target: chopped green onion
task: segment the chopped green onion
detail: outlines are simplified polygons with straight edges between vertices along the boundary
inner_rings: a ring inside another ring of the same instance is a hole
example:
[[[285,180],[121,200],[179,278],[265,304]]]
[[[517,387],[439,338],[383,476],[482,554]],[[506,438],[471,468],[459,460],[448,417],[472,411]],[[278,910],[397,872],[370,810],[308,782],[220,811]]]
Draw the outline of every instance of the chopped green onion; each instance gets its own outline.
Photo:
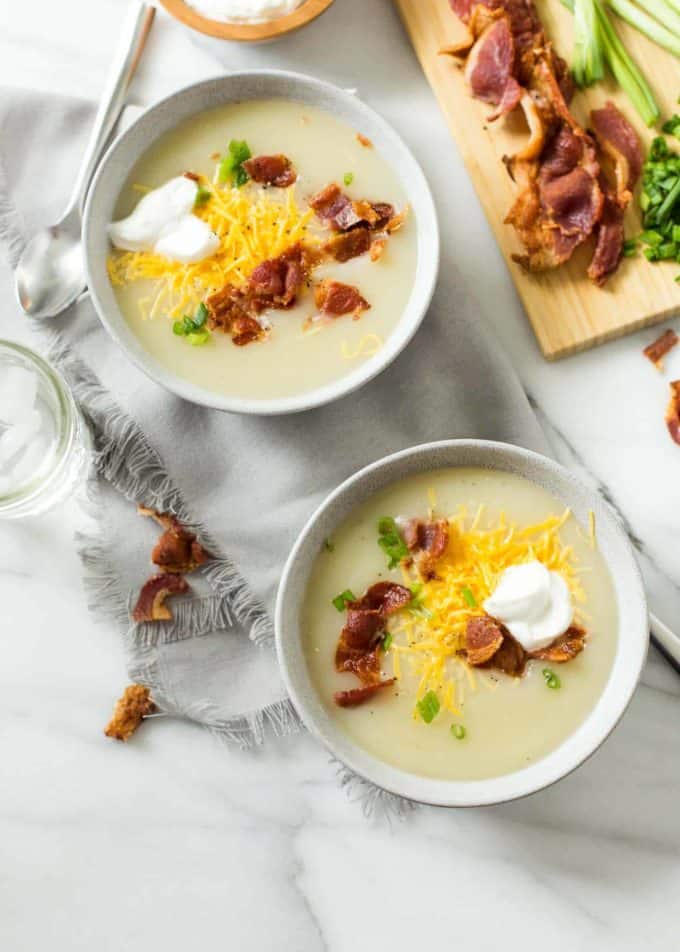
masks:
[[[201,302],[198,307],[194,316],[184,315],[181,321],[175,321],[172,326],[173,334],[187,338],[187,342],[193,346],[200,346],[206,343],[210,338],[210,332],[204,327],[209,313],[205,304]]]
[[[467,604],[471,607],[477,607],[477,602],[475,598],[473,593],[469,587],[465,586],[461,590],[463,597]]]
[[[350,186],[354,179],[354,173],[350,172],[346,172],[343,177],[343,181],[346,186]]]
[[[465,738],[466,734],[466,730],[464,726],[459,724],[452,724],[450,729],[451,733],[456,739],[461,740]]]
[[[388,558],[388,568],[391,569],[397,566],[404,558],[408,556],[408,549],[403,539],[400,534],[395,520],[391,517],[382,517],[378,523],[378,534],[379,532],[378,544],[383,550]]]
[[[199,207],[207,203],[211,199],[212,195],[211,191],[201,186],[198,186],[194,203],[194,207]]]
[[[440,703],[434,691],[430,690],[417,702],[416,706],[422,720],[429,725],[439,712],[440,708]]]
[[[561,682],[559,677],[550,669],[546,668],[542,670],[542,674],[545,680],[547,687],[553,690],[558,690],[561,686]]]
[[[673,135],[677,138],[680,138],[677,133],[680,128],[680,115],[674,114],[670,119],[663,123],[662,127],[662,131],[667,134]]]
[[[637,252],[637,247],[638,247],[636,239],[628,239],[624,241],[622,249],[622,255],[625,257],[630,257],[634,256]]]
[[[653,247],[660,245],[663,241],[663,236],[655,231],[647,230],[642,232],[641,238],[643,242]]]
[[[338,612],[342,612],[346,609],[347,604],[356,601],[356,598],[352,592],[348,588],[331,600],[333,605],[334,605]]]
[[[210,333],[206,330],[193,332],[186,335],[186,338],[189,344],[193,346],[202,346],[210,339]]]
[[[202,301],[198,307],[193,319],[194,328],[202,328],[206,321],[209,313],[207,306]]]
[[[217,175],[218,181],[223,184],[230,180],[235,187],[240,187],[248,181],[249,175],[242,166],[244,162],[250,158],[252,153],[246,142],[242,140],[230,140],[228,147],[228,152],[219,162]]]
[[[393,638],[392,634],[388,632],[385,636],[382,643],[382,647],[385,652],[388,651],[393,642]]]

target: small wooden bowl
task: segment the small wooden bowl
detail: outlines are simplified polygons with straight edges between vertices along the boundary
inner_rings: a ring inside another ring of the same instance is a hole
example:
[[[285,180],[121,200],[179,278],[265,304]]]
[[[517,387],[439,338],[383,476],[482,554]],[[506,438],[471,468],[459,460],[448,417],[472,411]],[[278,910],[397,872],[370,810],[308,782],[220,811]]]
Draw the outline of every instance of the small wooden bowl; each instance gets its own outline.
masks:
[[[178,20],[193,29],[210,36],[221,39],[245,42],[261,42],[275,39],[306,25],[326,10],[334,0],[305,0],[294,12],[257,23],[222,22],[205,17],[183,0],[161,0],[162,4],[169,13]]]

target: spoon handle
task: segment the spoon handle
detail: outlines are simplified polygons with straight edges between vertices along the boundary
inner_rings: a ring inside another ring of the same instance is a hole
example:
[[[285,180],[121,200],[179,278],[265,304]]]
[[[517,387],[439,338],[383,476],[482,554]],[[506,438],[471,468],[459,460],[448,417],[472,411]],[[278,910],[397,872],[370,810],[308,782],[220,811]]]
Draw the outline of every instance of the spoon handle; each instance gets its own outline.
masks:
[[[65,216],[75,213],[80,217],[88,188],[102,152],[114,128],[124,104],[127,90],[135,72],[156,12],[154,7],[138,0],[133,0],[126,15],[120,40],[106,82],[83,159]]]
[[[650,614],[650,628],[653,642],[674,668],[680,673],[680,637],[663,623],[660,619],[653,614]]]

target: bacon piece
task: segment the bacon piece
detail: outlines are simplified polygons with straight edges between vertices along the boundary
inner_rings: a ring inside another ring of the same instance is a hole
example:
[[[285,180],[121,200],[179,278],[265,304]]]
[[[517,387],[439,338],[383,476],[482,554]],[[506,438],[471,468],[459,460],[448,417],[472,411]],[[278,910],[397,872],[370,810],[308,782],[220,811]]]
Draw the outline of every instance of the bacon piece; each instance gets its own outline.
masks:
[[[514,226],[528,253],[524,255],[513,255],[513,259],[531,271],[553,268],[569,259],[575,249],[589,237],[602,214],[604,199],[598,181],[599,169],[592,140],[572,121],[563,121],[542,152],[539,160],[513,164],[513,174],[520,170],[524,178],[520,193],[504,221]]]
[[[263,155],[254,157],[243,162],[243,166],[252,180],[260,184],[285,188],[294,184],[297,179],[297,173],[290,159],[281,153],[274,155]]]
[[[361,598],[349,603],[346,623],[342,630],[336,647],[335,666],[337,671],[350,671],[356,674],[363,683],[374,683],[380,680],[380,665],[378,636],[385,628],[387,617],[405,606],[411,601],[412,593],[404,586],[394,582],[384,581],[372,585]]]
[[[517,107],[523,91],[513,74],[515,63],[514,43],[507,18],[501,16],[489,23],[475,42],[469,54],[465,68],[465,78],[474,97],[497,107],[487,118],[492,121]]]
[[[512,677],[519,677],[524,673],[528,656],[521,644],[504,628],[503,642],[495,654],[484,666],[497,669]]]
[[[449,525],[447,519],[433,520],[410,519],[403,530],[404,540],[409,550],[414,553],[416,562],[422,575],[429,579],[434,576],[436,563],[443,555],[448,547],[449,537]]]
[[[565,632],[544,649],[537,650],[529,653],[529,658],[543,660],[558,663],[565,663],[571,660],[583,650],[585,646],[586,631],[579,626],[573,625]]]
[[[166,620],[171,620],[173,616],[169,608],[165,603],[166,598],[172,595],[184,593],[189,590],[189,586],[182,575],[167,573],[152,576],[144,583],[133,611],[132,617],[135,622],[146,622]]]
[[[393,678],[345,691],[335,692],[333,696],[335,703],[341,707],[354,707],[363,703],[375,695],[378,691],[395,683],[396,679]]]
[[[356,287],[329,279],[324,279],[315,287],[315,303],[320,312],[334,317],[351,313],[358,317],[363,310],[370,308],[369,304],[362,296]]]
[[[247,288],[240,288],[227,284],[207,298],[205,302],[209,312],[208,325],[213,331],[218,329],[231,334],[234,345],[241,346],[266,337],[266,332],[256,316],[266,309],[288,309],[295,304],[299,290],[308,278],[312,258],[298,242],[278,256],[263,262],[254,269],[250,276]]]
[[[677,344],[679,340],[678,336],[674,330],[669,328],[662,333],[657,339],[643,349],[644,354],[659,370],[663,370],[663,359]]]
[[[157,565],[162,572],[176,574],[186,574],[193,571],[208,560],[210,556],[196,539],[196,535],[188,530],[177,518],[169,514],[160,513],[152,509],[142,506],[138,506],[138,514],[152,518],[165,530],[154,547],[151,558],[152,562]]]
[[[615,272],[621,260],[624,242],[624,209],[619,202],[602,174],[599,179],[600,186],[603,196],[603,209],[600,219],[595,228],[596,243],[594,252],[587,271],[588,277],[600,287],[604,285],[609,275]]]
[[[183,177],[184,177],[199,184],[200,181],[200,177],[198,174],[191,171],[187,171],[183,173]]]
[[[666,412],[665,418],[668,430],[674,442],[680,445],[680,379],[670,383],[671,397]]]
[[[609,275],[616,270],[621,260],[624,242],[624,213],[632,198],[632,190],[641,172],[643,157],[640,142],[635,131],[625,118],[612,103],[608,102],[604,108],[591,111],[591,120],[597,136],[598,147],[613,166],[614,185],[611,185],[603,173],[599,175],[599,182],[604,198],[601,218],[596,227],[596,247],[588,271],[588,276],[599,286],[603,286]]]
[[[336,183],[331,183],[310,199],[309,203],[319,218],[327,223],[336,230],[341,231],[347,230],[361,223],[362,219],[354,210],[352,200],[344,194]]]
[[[383,256],[387,243],[387,237],[379,237],[372,241],[369,254],[371,261],[376,262]]]
[[[509,632],[506,628],[488,615],[483,615],[470,618],[466,627],[466,649],[468,663],[474,666],[499,669],[510,676],[518,677],[524,672],[528,655],[523,648]]]
[[[150,696],[150,689],[140,684],[133,684],[126,687],[122,697],[117,701],[112,718],[104,730],[105,735],[122,741],[127,741],[142,723],[143,718],[156,710],[156,706]]]
[[[340,232],[327,241],[322,249],[337,261],[345,262],[355,257],[361,256],[371,248],[371,232],[367,226],[360,225],[346,232]]]
[[[369,608],[360,604],[356,607],[348,606],[347,620],[343,632],[344,640],[348,647],[366,649],[373,646],[376,636],[384,627],[384,617],[382,612],[378,609]]]
[[[321,220],[327,222],[331,228],[337,231],[348,231],[359,225],[368,225],[371,230],[382,230],[394,216],[394,208],[391,204],[380,202],[376,203],[365,200],[354,201],[344,194],[336,183],[331,183],[310,199],[309,203]]]
[[[600,149],[613,163],[615,175],[617,197],[627,205],[631,199],[631,192],[641,173],[643,162],[643,154],[639,137],[629,122],[612,102],[608,101],[603,108],[590,111],[590,118]]]
[[[266,307],[290,308],[295,302],[298,291],[307,276],[307,267],[302,246],[299,242],[275,258],[264,261],[254,269],[249,278],[249,287],[258,310],[262,310]]]
[[[237,346],[243,346],[261,339],[265,336],[265,332],[262,326],[257,319],[247,315],[243,315],[235,318],[231,326],[232,342]]]
[[[469,619],[467,623],[465,643],[468,663],[474,666],[479,666],[490,660],[496,653],[503,643],[503,629],[494,619],[486,615],[481,615]]]

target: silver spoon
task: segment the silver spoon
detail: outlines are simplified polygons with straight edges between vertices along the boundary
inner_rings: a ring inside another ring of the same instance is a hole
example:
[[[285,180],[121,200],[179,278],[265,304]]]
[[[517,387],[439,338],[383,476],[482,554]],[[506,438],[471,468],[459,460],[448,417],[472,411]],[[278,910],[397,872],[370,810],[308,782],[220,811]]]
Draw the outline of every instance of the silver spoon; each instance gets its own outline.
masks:
[[[40,231],[29,241],[20,258],[15,273],[15,286],[20,305],[27,315],[38,318],[53,318],[76,300],[86,287],[81,244],[82,210],[88,187],[102,152],[114,128],[124,104],[126,92],[135,72],[155,14],[155,8],[138,0],[134,0],[126,17],[120,42],[111,68],[72,194],[64,214],[56,224]]]

